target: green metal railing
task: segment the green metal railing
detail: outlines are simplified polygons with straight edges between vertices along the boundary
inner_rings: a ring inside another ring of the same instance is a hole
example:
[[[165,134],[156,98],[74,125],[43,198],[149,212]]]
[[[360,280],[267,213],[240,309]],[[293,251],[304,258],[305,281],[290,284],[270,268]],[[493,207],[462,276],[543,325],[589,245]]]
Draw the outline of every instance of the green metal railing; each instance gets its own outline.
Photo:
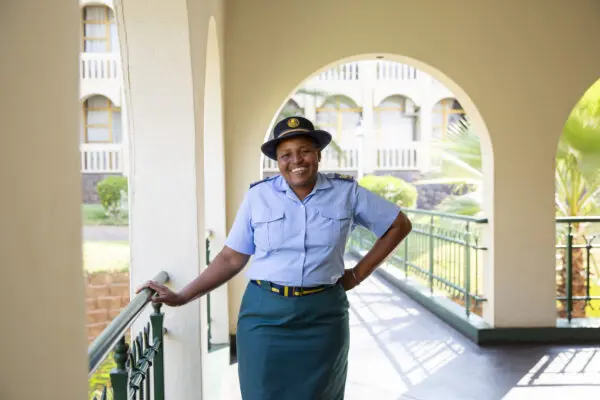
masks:
[[[556,219],[557,225],[557,263],[556,267],[557,275],[557,309],[559,317],[568,319],[569,323],[573,318],[581,318],[600,317],[600,269],[597,263],[597,259],[600,252],[600,217],[560,217]]]
[[[154,291],[146,288],[132,299],[106,328],[92,343],[88,348],[89,368],[88,377],[92,376],[101,363],[109,356],[110,351],[114,348],[113,358],[116,365],[110,373],[110,387],[106,385],[100,389],[100,394],[94,395],[93,400],[104,400],[111,399],[116,400],[143,399],[164,400],[164,359],[163,342],[165,331],[163,325],[165,315],[161,311],[161,304],[152,304],[153,312],[150,316],[150,320],[139,334],[129,344],[127,331],[150,302]],[[159,283],[164,284],[168,282],[170,276],[165,272],[161,272],[153,280]]]
[[[481,314],[482,303],[486,301],[483,295],[482,271],[482,255],[486,248],[481,246],[481,227],[488,222],[486,218],[479,218],[414,209],[404,209],[411,220],[413,228],[412,232],[394,252],[388,262],[401,270],[405,281],[414,280],[419,284],[428,287],[431,294],[443,294],[464,307],[467,317],[472,313]],[[349,250],[359,253],[368,251],[377,239],[373,234],[361,227],[356,227],[349,239]]]
[[[212,325],[211,302],[210,292],[206,294],[207,321],[207,333],[208,349],[210,350],[212,347]],[[211,240],[213,237],[212,231],[208,230],[206,232],[205,248],[206,256],[205,262],[207,267],[211,261],[211,254],[210,256],[211,248]]]

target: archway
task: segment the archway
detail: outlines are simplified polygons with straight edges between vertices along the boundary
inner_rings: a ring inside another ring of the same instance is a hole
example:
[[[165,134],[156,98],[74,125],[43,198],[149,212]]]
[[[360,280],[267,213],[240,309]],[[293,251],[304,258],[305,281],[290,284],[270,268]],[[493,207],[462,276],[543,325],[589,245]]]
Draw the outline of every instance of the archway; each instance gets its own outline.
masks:
[[[487,131],[479,129],[477,109],[462,91],[454,92],[440,81],[448,78],[435,71],[437,78],[412,65],[388,60],[353,60],[343,60],[324,71],[319,71],[304,81],[282,104],[272,123],[279,121],[290,108],[290,104],[301,103],[305,106],[297,111],[313,121],[317,127],[331,132],[334,137],[333,145],[340,148],[335,164],[329,163],[325,152],[319,169],[323,172],[337,172],[353,175],[366,185],[371,176],[380,180],[386,179],[385,187],[404,194],[394,197],[394,201],[408,207],[478,216],[482,216],[493,207],[484,200],[492,198],[485,178],[491,180],[492,153]],[[451,285],[441,284],[435,287],[459,303],[466,304],[469,311],[483,315],[485,276],[489,263],[481,245],[484,236],[489,234],[489,225],[477,224],[469,226],[450,218],[424,218],[415,209],[414,219],[420,227],[408,247],[407,260],[416,265],[411,271],[426,270],[435,263],[434,278],[429,279],[433,286],[436,279],[451,281],[453,286],[462,287],[462,292],[455,291]],[[470,242],[459,248],[456,255],[442,251],[453,243],[450,237],[463,237],[468,234]],[[262,157],[263,176],[277,174],[277,164]],[[472,265],[467,266],[461,258],[469,246],[473,246]],[[469,104],[476,117],[468,116],[461,103]],[[466,143],[471,146],[463,155],[456,149]],[[432,230],[445,229],[444,235],[426,234]],[[457,194],[452,191],[457,187],[463,187],[463,192]],[[461,279],[470,273],[470,280],[468,284]],[[478,159],[460,158],[466,156],[476,155]],[[430,243],[431,252],[422,243]],[[385,197],[391,196],[388,192],[379,194]],[[265,140],[271,136],[267,131]]]
[[[600,316],[598,309],[600,301],[600,79],[588,89],[574,107],[566,122],[559,140],[556,158],[555,185],[556,185],[555,206],[557,220],[556,231],[557,308],[559,318],[565,318],[569,321],[574,318],[595,318]]]

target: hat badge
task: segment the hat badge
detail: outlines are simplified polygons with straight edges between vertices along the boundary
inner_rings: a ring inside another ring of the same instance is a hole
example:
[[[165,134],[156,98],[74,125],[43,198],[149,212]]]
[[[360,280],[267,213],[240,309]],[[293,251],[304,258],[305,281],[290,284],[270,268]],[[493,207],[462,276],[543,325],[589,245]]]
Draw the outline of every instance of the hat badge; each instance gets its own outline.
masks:
[[[295,118],[291,118],[287,123],[288,127],[293,128],[297,128],[300,124],[300,122]]]

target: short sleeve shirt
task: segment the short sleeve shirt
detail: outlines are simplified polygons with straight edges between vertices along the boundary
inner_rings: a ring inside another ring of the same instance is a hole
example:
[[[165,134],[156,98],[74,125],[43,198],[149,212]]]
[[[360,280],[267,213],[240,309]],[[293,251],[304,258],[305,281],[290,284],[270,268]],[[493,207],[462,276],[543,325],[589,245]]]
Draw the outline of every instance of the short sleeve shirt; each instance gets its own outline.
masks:
[[[359,186],[355,180],[335,174],[326,175],[318,172],[317,182],[312,192],[301,202],[281,175],[266,179],[251,187],[245,196],[225,244],[233,250],[253,257],[246,274],[249,279],[264,280],[283,285],[309,287],[324,284],[334,284],[344,272],[344,255],[347,239],[353,225],[359,225],[371,231],[378,237],[383,236],[401,211],[399,206]]]

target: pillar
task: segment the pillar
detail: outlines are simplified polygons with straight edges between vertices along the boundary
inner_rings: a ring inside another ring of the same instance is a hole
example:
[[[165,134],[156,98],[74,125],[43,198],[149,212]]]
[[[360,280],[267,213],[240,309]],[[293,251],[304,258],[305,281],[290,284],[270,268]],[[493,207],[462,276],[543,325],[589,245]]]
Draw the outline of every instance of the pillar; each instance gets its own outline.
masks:
[[[419,136],[419,142],[416,143],[418,151],[417,157],[417,162],[418,168],[421,173],[425,173],[430,172],[432,165],[433,150],[432,135],[432,128],[433,110],[434,104],[428,99],[422,102],[419,109],[419,118],[418,122]]]
[[[79,66],[80,16],[77,3],[54,0],[4,2],[0,8],[0,45],[3,61],[0,66],[0,118],[2,122],[0,154],[0,185],[2,192],[0,203],[0,267],[3,273],[3,288],[0,292],[0,302],[3,306],[0,351],[4,359],[0,366],[0,397],[5,400],[42,399],[80,400],[87,397],[87,364],[81,226],[81,178],[79,164],[79,128],[81,112],[79,102]]]
[[[122,57],[130,139],[133,150],[130,174],[130,197],[131,284],[134,289],[163,269],[170,274],[172,289],[178,290],[198,276],[204,264],[205,253],[204,249],[203,192],[204,188],[202,123],[196,119],[194,104],[203,101],[202,97],[195,98],[195,89],[200,97],[203,93],[203,81],[196,88],[192,72],[192,61],[187,2],[183,0],[165,2],[157,0],[123,0],[117,7],[117,15]],[[165,371],[166,399],[198,399],[202,392],[202,350],[206,342],[206,332],[201,323],[203,301],[195,301],[182,307],[165,309],[167,335],[165,339]],[[146,318],[139,318],[139,324],[143,323]]]
[[[373,173],[377,167],[377,148],[378,144],[375,136],[374,121],[374,91],[376,80],[376,61],[362,61],[360,74],[364,77],[362,90],[363,94],[362,128],[362,137],[359,142],[359,157],[361,157],[360,164],[362,171],[359,171],[359,176],[367,175]]]

